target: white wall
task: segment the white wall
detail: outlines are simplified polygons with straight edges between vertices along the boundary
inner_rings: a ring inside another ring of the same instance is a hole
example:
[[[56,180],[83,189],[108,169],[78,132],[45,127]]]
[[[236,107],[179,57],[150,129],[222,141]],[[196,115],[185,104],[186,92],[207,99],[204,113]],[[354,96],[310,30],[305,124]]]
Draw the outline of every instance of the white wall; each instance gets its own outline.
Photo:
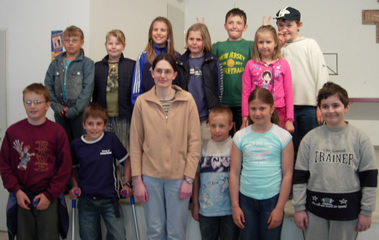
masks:
[[[297,8],[302,14],[303,26],[300,31],[300,35],[316,39],[324,53],[338,53],[338,63],[339,76],[330,76],[330,80],[346,88],[350,97],[361,98],[379,98],[379,69],[378,65],[379,43],[376,43],[376,25],[362,25],[362,10],[379,9],[379,3],[375,0],[337,0],[333,1],[327,0],[312,1],[308,0],[237,0],[233,1],[227,0],[192,0],[186,2],[186,29],[199,17],[204,17],[212,38],[213,42],[227,40],[227,34],[224,28],[225,14],[234,6],[246,11],[248,28],[243,35],[244,39],[254,40],[255,31],[262,23],[262,16],[274,16],[278,10],[285,6],[291,6]],[[370,104],[361,103],[352,105],[351,111],[356,112],[347,115],[347,119],[354,125],[364,130],[370,137],[374,145],[379,145],[379,114],[378,109],[379,103],[374,103],[375,108]],[[357,115],[357,105],[359,105],[359,110],[363,110],[364,114],[358,114],[358,118],[349,119],[350,116]],[[368,116],[366,113],[371,111],[373,116]],[[276,20],[271,20],[272,25],[276,24]]]
[[[29,1],[16,1],[0,0],[0,29],[6,31],[6,67],[5,72],[0,73],[6,75],[6,121],[8,126],[26,117],[22,101],[22,90],[31,83],[36,82],[43,82],[48,65],[50,62],[50,38],[51,30],[63,29],[69,25],[75,24],[83,30],[85,35],[88,35],[89,29],[89,13],[88,8],[89,0],[85,0],[77,1],[73,0],[61,1],[41,0]],[[2,181],[0,181],[0,230],[6,230],[5,219],[5,208],[7,200],[7,192],[2,186]],[[49,110],[49,118],[53,119],[51,110]],[[1,126],[5,125],[3,118],[1,118]],[[85,50],[88,50],[85,45]]]
[[[156,0],[152,1],[144,0],[137,1],[127,0],[82,0],[78,1],[72,0],[61,1],[53,0],[36,0],[32,1],[22,0],[13,1],[5,0],[0,0],[0,29],[7,32],[6,82],[7,101],[7,126],[25,117],[22,101],[22,91],[25,86],[33,82],[43,82],[46,70],[50,62],[50,38],[51,30],[63,30],[70,25],[77,25],[84,31],[85,39],[84,48],[86,55],[97,61],[105,55],[104,44],[105,33],[113,28],[120,28],[125,32],[127,39],[126,56],[135,59],[140,52],[144,49],[147,41],[147,31],[152,19],[159,15],[167,16],[167,3],[184,11],[185,15],[185,29],[195,22],[197,17],[204,17],[210,31],[213,42],[226,40],[227,34],[223,27],[226,12],[235,6],[247,11],[249,29],[244,34],[245,39],[253,39],[256,28],[261,24],[263,15],[273,15],[282,7],[288,5],[298,8],[301,12],[304,25],[300,33],[305,36],[315,38],[324,52],[335,52],[339,54],[339,76],[331,76],[330,79],[346,87],[352,97],[379,97],[378,87],[379,83],[378,53],[379,45],[375,43],[376,31],[374,25],[362,25],[362,9],[379,9],[379,3],[374,0],[337,0],[333,1],[325,0],[314,1],[306,0],[268,0],[264,1],[252,0],[241,0],[237,1],[223,0]],[[4,208],[5,202],[0,200],[0,208]],[[48,118],[53,119],[51,109]],[[180,42],[180,38],[176,38],[175,42]]]
[[[6,95],[7,97],[6,90],[6,70],[5,72],[6,66],[6,31],[0,29],[0,143],[1,145],[7,127],[6,122]]]
[[[183,52],[184,28],[184,5],[183,1],[169,0],[158,0],[154,1],[148,0],[110,0],[106,1],[96,0],[90,2],[90,36],[91,40],[90,47],[91,57],[95,62],[100,60],[107,54],[105,50],[105,39],[106,33],[112,29],[119,29],[123,31],[126,37],[126,48],[124,52],[124,56],[136,60],[137,56],[144,50],[148,41],[148,32],[151,22],[158,16],[166,17],[170,19],[175,33],[174,39],[175,47],[178,52]],[[183,14],[178,15],[172,10],[175,9]]]
[[[261,24],[263,15],[274,15],[282,6],[291,5],[301,10],[304,25],[300,32],[304,36],[315,38],[324,52],[334,52],[339,54],[339,75],[329,78],[347,88],[351,97],[379,97],[378,88],[379,69],[377,65],[377,58],[379,47],[375,40],[376,30],[374,25],[362,25],[362,9],[379,9],[379,4],[374,0],[340,0],[336,1],[322,0],[317,1],[301,0],[269,0],[265,1],[251,0],[232,1],[228,0],[160,0],[152,1],[112,0],[106,1],[96,0],[66,1],[42,0],[28,1],[24,0],[14,1],[0,0],[0,29],[7,31],[7,105],[7,126],[25,117],[21,100],[21,91],[27,85],[33,82],[42,82],[50,60],[50,30],[63,30],[69,25],[77,25],[84,31],[85,37],[84,49],[87,55],[96,61],[100,60],[105,54],[104,39],[106,32],[113,28],[120,28],[125,32],[127,39],[126,56],[133,59],[144,49],[147,41],[147,31],[152,19],[159,15],[167,16],[167,3],[185,11],[185,29],[195,22],[197,17],[204,17],[210,31],[213,42],[226,40],[227,36],[223,26],[226,12],[234,7],[238,7],[246,11],[249,27],[243,36],[247,39],[253,39],[256,28]],[[174,41],[182,43],[181,39],[177,37]],[[51,109],[48,116],[52,119]],[[178,52],[184,52],[178,47]]]
[[[79,1],[71,0],[64,1],[50,0],[36,0],[32,1],[22,0],[14,1],[0,0],[0,29],[7,31],[7,79],[7,126],[8,126],[26,117],[22,103],[22,90],[32,82],[43,82],[50,61],[50,36],[52,30],[63,30],[70,25],[76,25],[83,30],[85,38],[84,50],[86,55],[95,61],[101,60],[106,54],[104,44],[106,33],[110,30],[116,28],[122,29],[127,37],[125,55],[134,60],[144,49],[147,42],[147,34],[151,21],[157,16],[168,16],[168,5],[184,11],[184,0],[158,0],[154,1],[144,0],[137,1],[129,0],[110,0],[106,1],[98,0],[83,0]],[[182,53],[183,41],[178,40],[176,46]],[[53,120],[53,113],[50,109],[47,116]],[[184,13],[181,17],[184,23]],[[183,27],[178,31],[183,32]]]
[[[316,1],[306,0],[237,0],[233,1],[227,0],[191,0],[186,2],[186,29],[195,21],[196,17],[205,17],[205,21],[210,31],[213,42],[227,40],[227,34],[223,25],[225,21],[225,15],[231,8],[236,7],[244,10],[247,15],[248,25],[248,29],[242,37],[253,41],[256,29],[262,24],[262,17],[270,15],[274,17],[277,11],[284,6],[292,6],[298,9],[302,15],[303,26],[300,31],[300,35],[316,39],[324,53],[338,53],[339,57],[339,76],[330,76],[330,80],[342,85],[347,89],[351,97],[367,97],[378,98],[379,76],[378,58],[379,46],[376,42],[376,25],[362,25],[362,10],[371,9],[379,9],[379,3],[375,0],[337,0],[333,1],[327,0],[320,0]],[[275,25],[275,21],[273,19],[270,24]]]
[[[45,74],[51,59],[50,52],[51,48],[50,42],[51,30],[63,30],[70,25],[76,25],[82,29],[85,36],[89,36],[89,0],[83,0],[79,1],[71,0],[62,1],[52,0],[16,1],[0,0],[0,29],[7,30],[7,94],[7,124],[9,125],[26,117],[22,102],[22,90],[31,83],[44,81]],[[89,38],[84,45],[84,50],[89,54],[88,48]],[[51,110],[49,110],[49,118],[53,119]]]

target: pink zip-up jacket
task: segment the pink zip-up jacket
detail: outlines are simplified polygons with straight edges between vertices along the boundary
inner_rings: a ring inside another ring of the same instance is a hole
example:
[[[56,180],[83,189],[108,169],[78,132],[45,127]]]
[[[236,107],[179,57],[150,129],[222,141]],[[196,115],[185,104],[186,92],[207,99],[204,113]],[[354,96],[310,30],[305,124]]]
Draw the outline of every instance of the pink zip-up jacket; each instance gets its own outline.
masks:
[[[275,107],[278,108],[286,108],[286,120],[294,121],[294,112],[293,97],[292,82],[291,71],[288,62],[282,58],[281,58],[269,65],[263,62],[256,62],[253,60],[249,60],[246,65],[242,78],[242,99],[241,105],[242,117],[248,117],[248,98],[252,91],[257,88],[266,88],[273,94]]]

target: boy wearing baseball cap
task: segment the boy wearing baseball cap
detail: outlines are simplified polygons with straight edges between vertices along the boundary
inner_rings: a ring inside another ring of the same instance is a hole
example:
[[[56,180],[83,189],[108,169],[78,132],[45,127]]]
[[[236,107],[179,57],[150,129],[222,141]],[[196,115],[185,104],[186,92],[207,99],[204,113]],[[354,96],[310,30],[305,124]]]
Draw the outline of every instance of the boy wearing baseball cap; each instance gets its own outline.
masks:
[[[316,127],[323,122],[320,110],[317,106],[316,100],[318,91],[328,79],[328,72],[322,52],[316,41],[313,39],[300,36],[299,31],[302,26],[301,15],[297,9],[290,7],[284,7],[277,12],[275,19],[280,37],[286,42],[282,47],[281,52],[283,58],[287,60],[290,66],[292,75],[293,96],[294,106],[294,126],[295,130],[293,134],[293,140],[296,158],[297,151],[301,140],[307,132]]]

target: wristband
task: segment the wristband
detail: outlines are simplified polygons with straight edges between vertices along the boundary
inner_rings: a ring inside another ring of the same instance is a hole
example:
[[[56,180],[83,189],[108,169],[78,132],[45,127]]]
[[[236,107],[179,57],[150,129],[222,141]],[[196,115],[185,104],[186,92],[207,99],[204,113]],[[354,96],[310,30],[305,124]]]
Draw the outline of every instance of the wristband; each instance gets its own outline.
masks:
[[[187,177],[184,178],[184,179],[187,183],[192,184],[193,184],[194,180],[194,179]]]
[[[128,186],[129,188],[133,188],[131,180],[130,182],[126,182],[122,185],[124,186]]]

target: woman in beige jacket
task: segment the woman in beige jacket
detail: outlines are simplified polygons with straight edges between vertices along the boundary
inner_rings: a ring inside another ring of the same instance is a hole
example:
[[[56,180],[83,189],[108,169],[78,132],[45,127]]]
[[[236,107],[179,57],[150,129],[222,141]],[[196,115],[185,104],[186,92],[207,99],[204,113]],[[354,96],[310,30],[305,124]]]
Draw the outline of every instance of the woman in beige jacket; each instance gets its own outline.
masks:
[[[135,195],[140,202],[144,203],[144,207],[147,226],[147,239],[185,239],[189,198],[192,192],[192,185],[200,156],[201,148],[201,140],[199,116],[195,102],[191,94],[172,84],[177,74],[175,60],[169,54],[161,54],[153,61],[151,73],[155,83],[155,87],[137,98],[132,117],[130,139],[130,150],[133,176],[135,188]]]

